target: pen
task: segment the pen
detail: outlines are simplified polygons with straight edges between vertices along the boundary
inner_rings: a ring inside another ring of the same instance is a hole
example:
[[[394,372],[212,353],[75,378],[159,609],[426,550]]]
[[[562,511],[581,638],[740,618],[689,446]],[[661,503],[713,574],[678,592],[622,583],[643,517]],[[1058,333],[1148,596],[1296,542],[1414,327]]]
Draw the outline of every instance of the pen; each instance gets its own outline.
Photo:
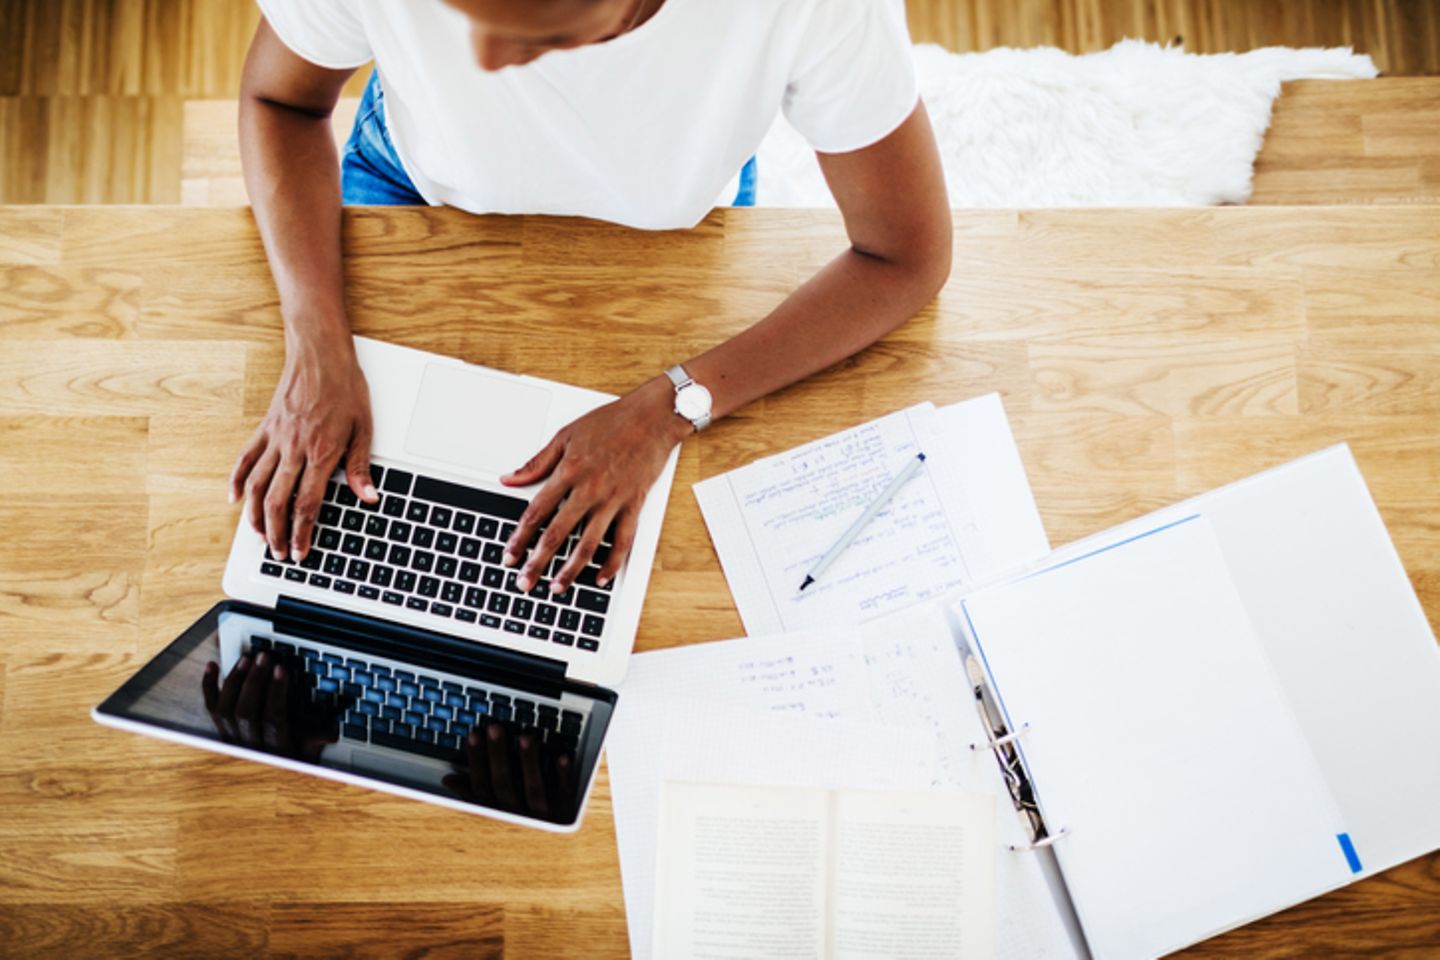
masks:
[[[882,508],[887,505],[898,491],[919,469],[925,461],[926,455],[921,451],[898,473],[880,494],[830,548],[807,575],[799,588],[801,592],[814,583],[840,554],[846,549],[859,533]]]

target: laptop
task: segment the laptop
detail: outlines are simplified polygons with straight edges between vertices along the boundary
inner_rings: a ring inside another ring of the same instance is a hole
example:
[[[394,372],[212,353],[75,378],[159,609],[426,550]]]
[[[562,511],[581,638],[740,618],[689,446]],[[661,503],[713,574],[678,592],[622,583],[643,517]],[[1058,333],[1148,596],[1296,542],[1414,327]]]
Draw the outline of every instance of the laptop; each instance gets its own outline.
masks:
[[[547,577],[529,591],[519,590],[515,570],[501,565],[503,545],[539,485],[507,489],[497,479],[528,459],[561,427],[614,397],[568,385],[498,371],[358,336],[355,347],[372,395],[372,476],[381,499],[375,505],[358,502],[338,471],[329,484],[306,561],[279,561],[243,517],[233,541],[222,584],[230,599],[218,603],[94,711],[100,723],[544,829],[578,830],[631,649],[679,453],[674,450],[643,504],[631,553],[615,579],[601,588],[595,577],[610,548],[609,539],[567,592],[551,596]],[[575,545],[573,533],[546,574],[556,573]]]

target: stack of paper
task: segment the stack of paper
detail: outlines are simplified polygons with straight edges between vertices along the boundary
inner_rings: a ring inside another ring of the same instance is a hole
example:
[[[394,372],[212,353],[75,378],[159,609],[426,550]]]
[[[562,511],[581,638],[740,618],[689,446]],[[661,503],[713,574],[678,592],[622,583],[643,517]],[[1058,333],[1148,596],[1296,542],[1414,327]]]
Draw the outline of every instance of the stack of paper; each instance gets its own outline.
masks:
[[[695,492],[747,633],[754,635],[826,625],[859,623],[992,577],[1044,555],[1050,549],[998,394],[991,394],[943,408],[921,404],[696,484]],[[923,451],[925,464],[814,584],[802,593],[799,588],[809,571],[909,462]]]

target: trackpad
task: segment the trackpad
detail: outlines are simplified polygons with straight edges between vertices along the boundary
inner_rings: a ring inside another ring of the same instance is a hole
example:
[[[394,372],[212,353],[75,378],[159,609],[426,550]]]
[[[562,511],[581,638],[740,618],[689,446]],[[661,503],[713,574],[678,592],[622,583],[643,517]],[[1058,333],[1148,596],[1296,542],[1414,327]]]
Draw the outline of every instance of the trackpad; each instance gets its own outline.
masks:
[[[493,474],[505,474],[521,466],[551,438],[544,433],[552,396],[550,390],[472,368],[433,362],[426,367],[405,442],[407,454],[445,462],[470,470]]]

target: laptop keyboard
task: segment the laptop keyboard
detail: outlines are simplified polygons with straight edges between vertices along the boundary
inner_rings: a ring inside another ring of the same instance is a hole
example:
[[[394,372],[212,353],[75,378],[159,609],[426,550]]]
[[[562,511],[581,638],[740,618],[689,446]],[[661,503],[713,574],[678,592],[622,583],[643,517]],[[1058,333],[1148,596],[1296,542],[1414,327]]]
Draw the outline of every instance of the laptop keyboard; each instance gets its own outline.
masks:
[[[335,709],[340,717],[340,736],[345,740],[392,748],[450,762],[463,760],[462,741],[472,728],[489,720],[539,732],[545,744],[568,750],[577,749],[584,718],[579,712],[562,708],[558,702],[487,688],[473,682],[460,683],[412,669],[399,669],[362,657],[325,652],[299,644],[254,635],[249,641],[251,654],[267,651],[281,659],[309,692],[310,701]]]
[[[614,580],[599,588],[595,579],[612,546],[607,537],[567,591],[551,596],[548,579],[562,568],[578,539],[573,533],[552,560],[546,575],[529,592],[519,589],[516,570],[502,566],[503,548],[528,504],[525,500],[393,468],[371,465],[372,476],[381,499],[375,504],[361,503],[339,474],[329,482],[314,533],[312,548],[302,563],[277,560],[267,548],[259,569],[263,575],[449,619],[592,652],[598,650],[609,609]]]

